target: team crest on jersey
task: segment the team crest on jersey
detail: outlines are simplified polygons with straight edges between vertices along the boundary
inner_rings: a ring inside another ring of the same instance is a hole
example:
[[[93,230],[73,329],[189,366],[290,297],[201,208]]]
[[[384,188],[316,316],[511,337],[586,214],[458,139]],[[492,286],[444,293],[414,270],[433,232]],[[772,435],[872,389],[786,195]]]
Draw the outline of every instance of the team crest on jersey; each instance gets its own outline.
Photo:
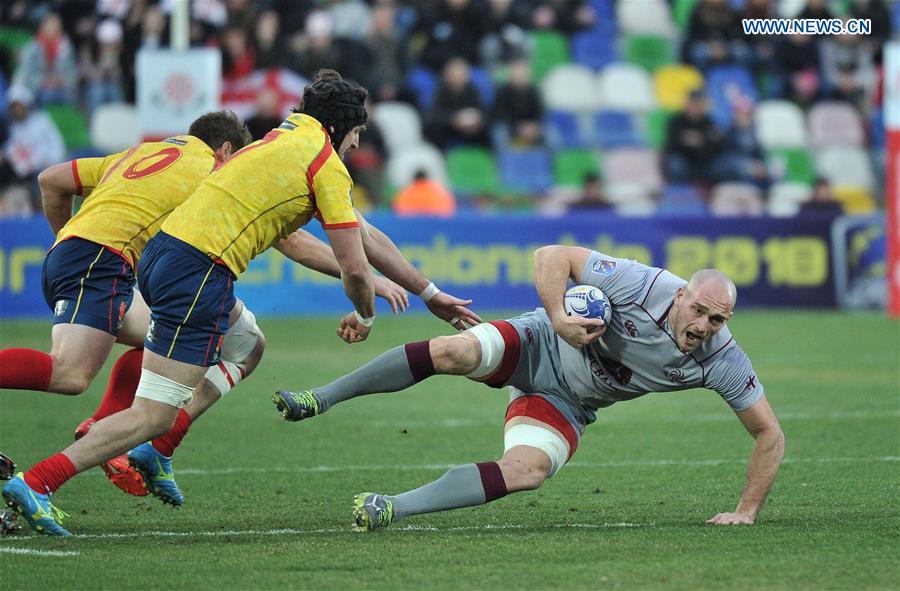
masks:
[[[605,276],[609,276],[615,271],[616,267],[616,261],[611,260],[607,259],[601,259],[594,262],[592,266],[592,271],[597,274]]]
[[[524,330],[528,344],[530,345],[534,343],[534,334],[533,330],[529,327],[525,327]]]
[[[65,300],[59,300],[55,303],[54,310],[54,316],[62,316],[65,312],[68,306],[69,301]]]
[[[624,322],[624,326],[629,335],[633,338],[641,335],[637,328],[635,324],[632,320],[627,320]]]
[[[682,385],[686,384],[688,380],[688,377],[683,370],[679,369],[675,369],[671,370],[665,369],[664,373],[667,378],[674,383]]]

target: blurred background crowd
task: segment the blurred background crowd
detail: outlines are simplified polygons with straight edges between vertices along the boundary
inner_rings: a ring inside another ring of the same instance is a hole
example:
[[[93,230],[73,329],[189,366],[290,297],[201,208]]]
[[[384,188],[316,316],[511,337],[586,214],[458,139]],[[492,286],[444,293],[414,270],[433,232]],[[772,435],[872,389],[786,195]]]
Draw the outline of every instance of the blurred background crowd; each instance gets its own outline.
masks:
[[[392,209],[402,215],[451,215],[464,210],[524,210],[554,214],[573,209],[605,210],[623,215],[686,214],[781,216],[871,211],[882,207],[884,179],[883,44],[900,33],[900,2],[876,0],[198,0],[191,2],[190,45],[218,48],[222,53],[223,105],[237,111],[258,139],[285,117],[306,80],[319,68],[334,68],[370,89],[369,127],[347,162],[356,183],[353,200],[362,208]],[[34,179],[45,166],[72,158],[107,154],[107,138],[136,126],[136,51],[168,47],[170,0],[2,0],[0,14],[0,216],[25,216],[41,209]],[[741,18],[871,18],[871,35],[807,36],[745,36]]]

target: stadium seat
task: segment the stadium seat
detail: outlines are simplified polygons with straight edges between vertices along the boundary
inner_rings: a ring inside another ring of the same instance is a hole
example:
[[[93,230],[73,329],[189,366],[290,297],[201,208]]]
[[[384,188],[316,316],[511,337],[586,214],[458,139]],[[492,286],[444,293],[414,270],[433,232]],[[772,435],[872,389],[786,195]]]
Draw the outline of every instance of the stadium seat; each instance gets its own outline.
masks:
[[[533,31],[530,36],[531,46],[531,63],[534,82],[540,82],[551,70],[570,61],[568,42],[565,36],[559,32],[547,30]]]
[[[771,176],[775,179],[805,183],[810,185],[814,182],[816,174],[812,159],[808,151],[803,148],[777,148],[766,151],[767,163]]]
[[[778,18],[784,18],[788,19],[795,18],[802,12],[809,0],[781,0],[776,3],[776,10]]]
[[[822,149],[815,153],[815,162],[818,175],[827,179],[834,186],[851,186],[873,190],[875,183],[874,176],[870,159],[868,153],[860,148],[840,147]]]
[[[812,149],[840,146],[860,147],[864,144],[865,136],[861,119],[856,109],[847,103],[834,101],[816,103],[809,111],[807,120],[809,133],[809,144]]]
[[[500,191],[500,182],[497,168],[492,152],[484,148],[474,147],[459,147],[448,151],[446,163],[451,189],[455,192],[462,195],[497,195]]]
[[[625,41],[625,57],[626,61],[652,72],[665,65],[670,64],[674,61],[674,53],[671,41],[666,37],[655,35],[629,35]]]
[[[790,217],[796,215],[802,204],[810,199],[812,195],[812,188],[808,184],[788,181],[774,184],[770,189],[767,207],[767,213],[774,217]]]
[[[643,143],[633,116],[629,113],[621,111],[608,111],[604,110],[595,114],[593,118],[594,125],[593,130],[593,137],[597,146],[607,149],[618,147],[633,146],[641,146]]]
[[[21,49],[30,42],[35,35],[28,27],[18,27],[4,26],[0,28],[0,47],[6,49],[10,56],[14,58],[14,62],[18,62],[18,54]]]
[[[525,150],[503,150],[499,152],[498,157],[501,178],[503,186],[516,192],[533,193],[542,193],[550,189],[554,183],[549,152],[543,149],[527,149]]]
[[[674,111],[680,111],[684,109],[690,92],[704,86],[704,81],[702,73],[690,65],[674,64],[661,67],[654,74],[654,86],[656,102],[662,108]]]
[[[571,46],[572,61],[595,70],[600,70],[605,67],[620,60],[619,53],[615,41],[615,31],[607,32],[603,30],[597,31],[586,31],[575,34],[572,39]]]
[[[74,148],[78,148],[91,145],[91,141],[87,123],[85,116],[79,108],[72,105],[57,104],[48,106],[44,109],[54,122],[62,135],[66,148],[70,150]]]
[[[893,27],[893,31],[895,34],[900,34],[900,2],[890,2],[889,7],[891,14],[891,20]]]
[[[482,106],[488,109],[493,106],[496,92],[494,84],[486,70],[480,67],[474,66],[471,69],[471,83],[475,86],[479,93]]]
[[[106,153],[114,153],[125,149],[140,142],[142,137],[137,111],[134,106],[123,103],[107,103],[98,106],[91,117],[90,126],[90,143],[96,148]]]
[[[739,66],[719,66],[710,69],[707,75],[707,91],[710,101],[710,116],[719,128],[723,130],[730,129],[732,122],[732,114],[734,106],[738,101],[749,101],[755,104],[759,98],[753,78],[746,68]]]
[[[848,186],[839,186],[832,187],[832,192],[835,197],[841,204],[845,212],[849,214],[861,214],[874,212],[877,208],[875,201],[870,192],[860,187]]]
[[[545,114],[543,126],[545,139],[548,146],[555,150],[566,148],[581,148],[592,144],[590,124],[584,122],[585,116],[563,111],[550,111]]]
[[[597,75],[597,86],[600,103],[604,109],[632,112],[648,112],[657,107],[650,77],[644,70],[637,66],[629,64],[616,64],[608,66]]]
[[[754,120],[758,139],[764,148],[799,147],[806,147],[806,129],[802,111],[796,104],[782,100],[770,100],[761,102],[756,108]]]
[[[447,173],[443,154],[433,145],[426,143],[408,145],[390,156],[387,163],[387,182],[396,187],[406,187],[413,179],[417,171],[424,170],[429,178],[447,186]]]
[[[664,147],[667,141],[668,123],[672,113],[663,109],[658,109],[648,113],[644,119],[644,133],[645,143],[651,147],[661,149]]]
[[[705,215],[708,213],[706,204],[699,189],[692,185],[671,184],[665,186],[661,195],[658,206],[658,213],[662,215],[673,216],[694,216]]]
[[[637,199],[630,199],[617,202],[614,206],[615,213],[624,217],[651,217],[657,213],[657,205],[651,198],[639,198]]]
[[[617,185],[638,187],[646,194],[658,192],[663,187],[663,181],[660,169],[658,153],[654,150],[643,148],[621,148],[605,152],[603,156],[604,169],[608,189]]]
[[[437,75],[425,67],[416,67],[409,72],[406,79],[406,83],[415,95],[417,104],[419,108],[422,112],[428,112],[431,108],[433,102],[433,98],[439,83],[439,79]]]
[[[422,139],[422,125],[419,113],[416,109],[407,103],[392,101],[387,101],[374,104],[372,116],[385,142],[388,151],[392,154],[403,149],[407,146],[420,143]]]
[[[595,88],[595,77],[591,70],[581,65],[568,64],[557,67],[545,77],[541,83],[541,93],[546,109],[582,113],[588,113],[598,110],[600,106],[599,98]]]
[[[765,211],[763,200],[759,189],[752,184],[736,182],[725,182],[714,187],[710,210],[713,215],[724,217],[751,216],[762,216]]]
[[[886,134],[884,120],[884,113],[883,109],[873,109],[873,110],[870,116],[869,127],[869,134],[872,147],[876,149],[881,149],[885,148],[886,142]]]
[[[553,163],[554,177],[557,185],[568,187],[578,187],[582,186],[585,176],[592,173],[599,174],[601,168],[597,154],[591,150],[581,149],[567,149],[558,151],[554,156]]]
[[[616,3],[617,15],[617,20],[624,33],[633,34],[646,34],[661,35],[671,37],[674,32],[672,18],[668,3],[663,0],[644,0],[640,1],[620,1]]]
[[[615,17],[614,0],[589,0],[589,5],[594,9],[597,19],[602,22],[615,22]]]
[[[698,0],[674,0],[674,21],[682,30],[687,29],[691,19],[694,10]]]

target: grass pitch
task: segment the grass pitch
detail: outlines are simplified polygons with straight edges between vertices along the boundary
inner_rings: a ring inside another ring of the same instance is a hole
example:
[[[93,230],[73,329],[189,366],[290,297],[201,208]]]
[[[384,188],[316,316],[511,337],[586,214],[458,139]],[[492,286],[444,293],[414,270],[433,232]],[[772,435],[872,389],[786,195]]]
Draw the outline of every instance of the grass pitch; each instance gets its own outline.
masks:
[[[392,346],[446,332],[439,322],[426,316],[382,317],[369,342],[347,347],[333,335],[337,318],[261,319],[270,344],[259,371],[196,423],[176,455],[175,470],[187,502],[177,511],[150,497],[132,498],[112,487],[97,469],[75,478],[53,500],[71,515],[65,524],[77,537],[65,541],[26,534],[0,539],[0,577],[4,589],[474,589],[900,589],[897,501],[900,430],[900,325],[879,315],[786,311],[741,311],[730,326],[751,358],[787,436],[786,459],[766,506],[755,527],[705,527],[703,520],[736,506],[752,441],[717,394],[701,390],[648,396],[606,409],[588,430],[572,462],[537,492],[516,494],[486,506],[413,518],[386,531],[360,535],[349,530],[351,497],[359,491],[400,492],[432,480],[453,464],[494,459],[501,453],[505,394],[460,378],[437,377],[402,393],[356,399],[306,423],[283,423],[268,398],[275,388],[310,386],[327,382]],[[109,364],[89,391],[76,399],[39,393],[0,392],[0,449],[14,457],[23,469],[68,444],[75,426],[95,408],[105,386]],[[49,324],[5,321],[0,329],[0,346],[49,347]]]

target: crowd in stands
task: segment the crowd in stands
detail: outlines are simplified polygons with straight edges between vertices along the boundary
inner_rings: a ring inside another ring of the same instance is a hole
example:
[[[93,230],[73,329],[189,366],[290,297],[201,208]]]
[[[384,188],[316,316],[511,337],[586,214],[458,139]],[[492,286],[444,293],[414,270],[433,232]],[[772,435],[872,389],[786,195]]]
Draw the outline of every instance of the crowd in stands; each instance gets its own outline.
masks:
[[[808,212],[866,211],[879,207],[883,175],[883,45],[900,31],[900,3],[881,0],[201,0],[191,1],[190,44],[222,51],[223,103],[244,118],[256,139],[278,124],[297,101],[297,92],[318,68],[334,68],[370,89],[370,125],[347,163],[356,182],[353,199],[363,207],[395,208],[401,214],[453,215],[462,209],[528,209],[552,213],[569,209],[605,211],[628,215],[796,215]],[[108,106],[135,103],[137,50],[169,46],[169,13],[177,0],[4,0],[0,7],[0,216],[25,215],[40,208],[35,179],[42,167],[73,157],[100,154],[88,126]],[[741,18],[871,18],[871,35],[746,36]]]

